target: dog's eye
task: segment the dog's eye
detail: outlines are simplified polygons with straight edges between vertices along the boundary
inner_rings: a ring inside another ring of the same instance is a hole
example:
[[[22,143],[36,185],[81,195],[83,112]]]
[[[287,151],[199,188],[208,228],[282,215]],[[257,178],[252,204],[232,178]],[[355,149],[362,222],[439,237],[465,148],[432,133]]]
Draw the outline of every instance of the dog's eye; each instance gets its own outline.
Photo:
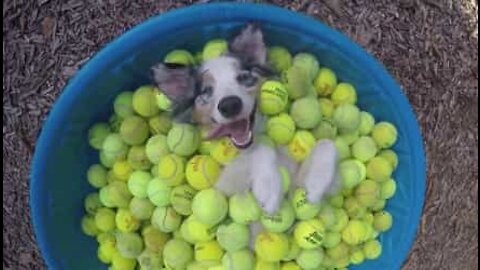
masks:
[[[208,97],[212,95],[213,91],[213,88],[210,86],[206,86],[202,88],[201,95],[204,95]]]
[[[237,81],[241,84],[247,87],[251,87],[255,85],[258,81],[258,78],[248,72],[243,72],[237,76]]]

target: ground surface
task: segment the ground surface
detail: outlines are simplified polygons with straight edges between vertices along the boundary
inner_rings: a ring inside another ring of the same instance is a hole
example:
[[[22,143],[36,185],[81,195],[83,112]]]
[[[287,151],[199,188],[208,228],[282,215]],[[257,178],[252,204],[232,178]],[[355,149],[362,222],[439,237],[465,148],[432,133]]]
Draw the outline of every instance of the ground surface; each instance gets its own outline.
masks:
[[[477,255],[478,251],[478,148],[478,2],[474,0],[411,0],[297,1],[277,0],[272,2],[309,14],[344,32],[381,60],[401,84],[416,112],[424,134],[428,163],[428,194],[418,238],[404,269],[478,269]],[[48,110],[61,91],[67,79],[96,51],[116,36],[150,16],[172,8],[179,7],[196,1],[139,0],[135,1],[105,0],[17,0],[4,2],[3,33],[4,38],[3,119],[3,165],[4,169],[3,192],[3,246],[4,252],[3,269],[43,269],[44,265],[36,247],[29,217],[28,202],[28,172],[36,136]]]

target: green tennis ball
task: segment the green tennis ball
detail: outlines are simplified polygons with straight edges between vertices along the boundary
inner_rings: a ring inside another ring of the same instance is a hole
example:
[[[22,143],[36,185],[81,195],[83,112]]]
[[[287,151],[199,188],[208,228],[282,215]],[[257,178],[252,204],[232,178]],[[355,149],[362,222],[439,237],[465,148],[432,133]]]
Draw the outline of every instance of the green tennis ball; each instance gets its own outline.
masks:
[[[292,104],[290,110],[290,114],[292,118],[295,122],[297,126],[302,129],[311,129],[317,126],[321,120],[322,115],[319,106],[317,99],[308,97],[304,97],[296,100]]]
[[[172,106],[172,102],[168,97],[168,96],[163,93],[159,91],[155,94],[155,100],[158,107],[160,109],[164,111],[170,111]]]
[[[201,242],[212,241],[215,237],[216,227],[212,227],[208,225],[201,222],[192,215],[183,222],[180,228],[180,234],[184,240],[193,244]]]
[[[149,129],[148,125],[146,121],[140,117],[136,116],[129,116],[123,120],[120,129],[120,134],[124,142],[130,145],[139,145],[145,142],[148,137],[149,133]]]
[[[132,232],[137,230],[140,226],[140,221],[136,218],[135,218],[130,210],[126,209],[118,209],[115,217],[115,221],[117,229],[122,232]]]
[[[166,55],[164,59],[164,63],[176,64],[189,65],[193,65],[195,64],[195,60],[191,53],[185,50],[173,50]]]
[[[286,194],[290,191],[291,181],[290,173],[286,167],[280,166],[279,169],[282,179],[282,189],[284,194]]]
[[[131,259],[138,257],[142,252],[144,247],[142,238],[137,233],[125,232],[121,232],[116,234],[116,247],[118,251],[123,257],[128,258],[133,258]]]
[[[349,104],[355,104],[357,101],[357,94],[355,89],[354,86],[348,83],[339,83],[334,90],[331,96],[331,98],[332,102],[336,105]]]
[[[346,243],[342,242],[339,243],[339,244],[331,248],[328,248],[325,250],[327,255],[331,258],[335,260],[338,260],[345,257],[349,258],[348,257],[349,251],[349,247]]]
[[[326,229],[322,222],[317,219],[311,219],[309,220],[301,221],[297,223],[294,229],[293,235],[295,240],[299,247],[306,249],[313,249],[317,248],[321,246],[324,239]]]
[[[112,168],[114,163],[115,163],[116,160],[117,159],[111,156],[105,155],[105,152],[102,150],[101,150],[97,153],[99,153],[99,160],[101,165],[107,168]]]
[[[184,241],[179,239],[173,239],[168,241],[163,251],[164,262],[165,266],[169,269],[184,269],[189,262],[193,261],[194,255],[193,250],[191,245]]]
[[[304,269],[315,269],[320,266],[323,259],[324,255],[323,249],[319,248],[315,249],[305,249],[301,250],[296,259],[297,264]]]
[[[397,140],[398,133],[396,127],[392,124],[388,122],[379,122],[374,126],[371,134],[374,141],[377,143],[378,147],[384,149],[384,148],[388,148],[394,145]]]
[[[175,186],[179,185],[184,182],[185,172],[185,160],[179,156],[174,154],[168,154],[160,159],[158,166],[158,170],[157,174],[159,179],[164,181],[170,186]]]
[[[385,211],[380,211],[374,215],[374,219],[373,226],[377,231],[382,232],[388,231],[392,226],[393,219],[391,214],[389,212]]]
[[[232,143],[230,139],[226,137],[223,138],[218,140],[214,143],[213,144],[211,148],[210,155],[218,162],[223,165],[227,164],[231,161],[238,155],[239,151]]]
[[[346,132],[340,132],[338,136],[338,138],[340,138],[344,140],[349,146],[352,146],[359,138],[359,134],[358,130],[354,130],[356,131]]]
[[[122,124],[123,120],[124,119],[115,114],[112,114],[109,119],[108,121],[110,126],[111,131],[114,133],[119,133],[121,124]]]
[[[148,139],[148,140],[145,147],[145,153],[150,162],[154,164],[158,164],[161,158],[166,155],[170,153],[170,151],[167,145],[167,137],[163,135],[159,134]]]
[[[340,160],[344,160],[351,157],[351,151],[349,145],[346,143],[344,139],[336,137],[334,141],[337,151],[339,154],[339,156]]]
[[[151,222],[153,226],[154,226],[161,231],[167,233],[173,232],[179,228],[181,223],[181,216],[171,207],[157,207],[154,211],[152,215]]]
[[[237,193],[231,196],[229,200],[229,214],[232,219],[237,223],[246,225],[258,220],[261,215],[261,210],[255,198],[251,192],[246,193]]]
[[[346,243],[350,245],[357,245],[363,242],[363,241],[366,237],[367,233],[366,225],[362,222],[357,220],[351,220],[342,232],[342,240]]]
[[[277,212],[273,214],[263,213],[260,220],[262,224],[265,229],[271,232],[279,233],[284,232],[291,227],[295,220],[295,213],[293,208],[288,201],[283,201],[280,208]]]
[[[335,106],[331,100],[327,98],[321,98],[318,100],[319,104],[321,113],[324,119],[331,119],[335,110]]]
[[[372,260],[377,258],[381,255],[382,251],[382,247],[379,241],[375,240],[370,240],[363,245],[363,251],[366,258]]]
[[[213,226],[219,223],[225,218],[228,213],[228,204],[227,200],[223,194],[215,189],[210,188],[199,191],[195,196],[192,202],[192,207],[193,215],[200,221],[208,225]]]
[[[137,89],[134,93],[132,99],[132,105],[135,112],[141,116],[146,117],[151,117],[159,113],[159,108],[156,101],[156,95],[159,90],[155,87],[150,85],[145,85],[147,86],[142,86]]]
[[[357,140],[355,142],[352,146],[352,153],[353,157],[363,162],[366,162],[375,156],[377,152],[377,147],[374,140],[370,137],[365,136],[361,137]]]
[[[296,257],[297,257],[301,250],[301,249],[296,242],[295,240],[290,238],[289,245],[289,249],[286,256],[283,259],[282,257],[282,261],[286,262],[290,261],[294,261]]]
[[[390,198],[393,197],[396,192],[397,186],[395,180],[391,179],[388,180],[381,183],[380,184],[380,198],[385,200]]]
[[[336,208],[335,210],[334,208],[336,219],[336,223],[328,229],[331,231],[336,232],[341,232],[345,227],[348,223],[349,219],[347,212],[343,209]]]
[[[284,72],[282,74],[282,79],[286,86],[288,93],[290,99],[295,99],[306,96],[306,95],[315,91],[313,86],[312,81],[309,77],[310,75],[308,71],[304,68],[297,65],[293,65]]]
[[[338,170],[341,182],[343,187],[348,188],[352,188],[358,185],[365,177],[365,166],[361,163],[354,160],[345,160],[339,163]]]
[[[96,188],[100,188],[106,185],[107,183],[107,171],[102,165],[98,164],[93,164],[95,165],[91,165],[87,171],[87,179],[90,184],[94,187]]]
[[[149,182],[147,188],[147,195],[149,199],[154,205],[159,206],[166,206],[170,204],[170,195],[172,188],[168,185],[166,181],[161,180],[157,178],[155,178],[150,181]]]
[[[301,188],[297,188],[299,189],[296,189],[293,195],[291,200],[291,204],[298,220],[306,220],[311,219],[316,216],[319,212],[321,208],[321,204],[319,203],[310,203],[307,198],[307,195],[305,190]]]
[[[295,133],[293,137],[288,146],[288,151],[291,157],[297,162],[302,161],[309,155],[315,144],[316,140],[312,133],[304,130],[300,130]]]
[[[188,264],[186,270],[223,270],[223,267],[221,261],[195,261]]]
[[[170,200],[171,204],[175,211],[181,215],[187,216],[192,214],[192,201],[197,191],[189,185],[185,184],[184,185],[180,185],[173,188],[170,194]]]
[[[120,135],[120,134],[115,133],[111,133],[106,137],[102,146],[102,149],[105,156],[109,159],[116,160],[125,159],[127,155],[128,149],[127,145],[125,143]]]
[[[132,105],[133,96],[133,92],[127,91],[123,92],[121,92],[115,99],[113,105],[113,107],[115,114],[122,118],[126,118],[135,114],[135,112]]]
[[[274,115],[284,111],[288,101],[288,93],[285,87],[282,83],[277,81],[270,80],[263,83],[260,88],[260,101],[259,108],[262,113],[268,115]]]
[[[143,146],[132,146],[129,151],[127,157],[128,162],[133,169],[138,170],[147,170],[151,169],[152,165],[146,154],[146,147],[142,145]]]
[[[361,219],[361,220],[366,223],[364,224],[372,225],[374,220],[374,216],[373,213],[369,212],[365,214]]]
[[[135,197],[130,201],[129,208],[130,211],[134,217],[140,220],[146,220],[150,219],[152,215],[155,208],[155,206],[151,203],[149,199],[145,198],[141,198]]]
[[[367,164],[366,169],[367,177],[373,180],[380,182],[386,181],[386,180],[390,179],[391,175],[392,175],[393,169],[392,165],[385,159],[377,156],[369,160]]]
[[[99,245],[97,251],[97,257],[98,257],[100,261],[107,264],[112,262],[113,257],[115,253],[119,253],[118,252],[116,248],[116,240],[115,235],[111,232],[112,238],[109,239],[102,242],[99,242]]]
[[[233,252],[238,251],[247,247],[249,243],[250,232],[247,226],[245,225],[233,222],[227,222],[220,225],[216,232],[216,238],[219,243],[222,247],[224,249],[228,252]]]
[[[132,196],[128,189],[127,183],[120,181],[114,181],[100,190],[100,199],[105,206],[110,207],[122,207],[120,208],[128,207],[128,205]]]
[[[133,170],[133,169],[128,161],[124,160],[119,160],[114,163],[112,168],[110,177],[112,177],[117,180],[122,181],[127,181],[129,177]]]
[[[384,149],[386,150],[382,150],[378,155],[378,156],[383,158],[389,162],[392,166],[393,170],[394,170],[397,168],[398,164],[398,157],[396,153],[392,150],[388,149]]]
[[[162,232],[151,225],[149,226],[148,226],[142,230],[142,234],[145,246],[146,249],[152,251],[156,253],[162,253],[165,245],[168,241],[170,238],[169,234]]]
[[[360,122],[360,110],[354,105],[348,103],[342,104],[338,106],[335,110],[332,118],[334,123],[338,128],[340,132],[347,133],[352,132],[358,129]]]
[[[280,262],[268,262],[260,260],[256,260],[256,263],[254,268],[252,269],[255,270],[279,270],[280,268]]]
[[[257,143],[265,145],[271,148],[274,148],[276,144],[269,136],[265,135],[260,135],[255,137]]]
[[[99,194],[96,192],[94,192],[87,195],[84,200],[84,207],[85,211],[89,214],[94,214],[103,206],[100,199]]]
[[[172,126],[172,122],[170,117],[166,113],[162,113],[160,114],[150,118],[148,121],[149,129],[150,129],[150,133],[154,135],[161,134],[167,134],[169,130],[170,130]]]
[[[105,123],[97,123],[90,127],[90,128],[88,132],[88,137],[89,143],[91,147],[97,150],[101,150],[105,139],[110,133],[111,131],[109,125]]]
[[[379,198],[381,189],[380,188],[379,184],[375,181],[367,179],[367,180],[361,182],[356,188],[354,192],[355,196],[359,203],[366,207],[370,207],[374,205],[375,203]]]
[[[266,129],[268,135],[275,143],[282,144],[288,144],[292,139],[295,133],[295,123],[291,116],[285,113],[278,114],[280,115],[272,117],[267,120]]]
[[[184,157],[187,157],[191,155],[197,150],[200,143],[200,134],[196,127],[192,125],[188,124],[180,124],[178,123],[173,125],[167,136],[167,144],[171,152]]]
[[[363,111],[360,114],[360,120],[359,131],[361,136],[369,135],[373,129],[373,128],[375,124],[375,120],[373,116],[370,113]]]
[[[97,228],[94,216],[90,215],[86,215],[82,218],[81,223],[81,228],[84,234],[88,235],[89,236],[94,236],[98,235],[101,231]]]
[[[186,167],[186,178],[188,183],[195,189],[200,190],[210,188],[214,186],[217,181],[219,175],[221,170],[220,165],[216,160],[211,157],[207,155],[196,155],[189,160]]]
[[[386,204],[386,200],[383,199],[379,199],[374,205],[369,208],[373,211],[379,211],[385,208]]]
[[[115,211],[112,210],[108,208],[100,208],[95,214],[95,224],[98,229],[103,232],[107,232],[111,231],[115,229]]]
[[[330,205],[337,208],[341,208],[343,206],[344,198],[342,194],[334,194],[332,195],[327,195],[327,200]]]
[[[358,265],[364,262],[365,260],[365,256],[362,249],[360,248],[354,248],[350,253],[350,263],[356,265]]]
[[[131,258],[127,258],[121,255],[120,252],[118,252],[114,254],[112,258],[112,262],[111,267],[114,269],[131,270],[135,270],[135,269],[137,262],[136,260]]]
[[[327,229],[328,229],[334,225],[335,225],[336,221],[336,218],[334,208],[328,204],[322,204],[318,217],[320,219]]]
[[[250,250],[246,249],[244,249],[237,251],[233,252],[229,252],[224,255],[222,259],[222,264],[223,268],[215,269],[216,270],[230,269],[241,270],[249,270],[253,269],[255,261],[255,259]]]
[[[366,207],[359,202],[355,197],[347,197],[344,202],[344,206],[343,206],[347,213],[350,218],[357,219],[358,219],[364,216],[367,211]]]
[[[293,65],[303,68],[307,73],[309,75],[308,79],[309,77],[310,83],[316,77],[319,72],[320,67],[318,62],[316,58],[312,54],[306,53],[300,53],[296,55],[295,56],[293,60]]]
[[[320,68],[319,72],[314,82],[315,87],[319,96],[324,96],[322,97],[329,96],[334,91],[337,85],[337,78],[335,73],[331,69],[327,68]]]
[[[313,134],[317,140],[325,139],[329,139],[331,140],[335,139],[335,138],[337,134],[337,128],[334,124],[327,120],[322,120],[318,125],[313,131]]]
[[[288,254],[289,248],[289,242],[288,237],[284,234],[264,231],[258,234],[255,240],[255,252],[260,259],[267,262],[278,262],[282,259]]]
[[[213,240],[210,241],[195,243],[194,250],[194,256],[196,261],[219,261],[223,258],[224,252],[224,251],[217,241]]]
[[[338,245],[341,242],[342,238],[342,234],[338,232],[327,232],[325,235],[324,242],[323,240],[322,246],[326,248],[331,248]]]
[[[292,261],[293,262],[287,262],[282,264],[280,270],[302,270],[302,268],[296,263]],[[324,270],[321,268],[317,269],[320,270]]]
[[[282,72],[288,69],[292,64],[292,56],[290,53],[286,48],[278,46],[275,46],[268,49],[267,54],[268,63],[278,72]]]
[[[163,255],[160,253],[155,252],[150,250],[145,250],[138,256],[137,260],[139,265],[140,265],[141,269],[162,269],[163,263]]]
[[[228,44],[226,40],[220,39],[215,39],[206,43],[203,49],[203,53],[202,55],[203,61],[206,61],[220,56],[228,51]]]
[[[128,189],[132,195],[133,194],[135,197],[142,198],[146,198],[147,196],[147,191],[148,185],[152,177],[149,172],[141,171],[134,171],[130,176],[128,180]]]

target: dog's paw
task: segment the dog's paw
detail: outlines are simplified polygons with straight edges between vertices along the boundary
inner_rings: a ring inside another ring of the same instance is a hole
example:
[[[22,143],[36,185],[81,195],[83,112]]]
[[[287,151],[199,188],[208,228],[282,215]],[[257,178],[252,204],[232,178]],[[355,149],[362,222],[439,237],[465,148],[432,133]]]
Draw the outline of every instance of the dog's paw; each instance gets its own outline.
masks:
[[[278,209],[280,205],[282,198],[282,186],[281,175],[277,168],[271,170],[262,172],[255,176],[252,189],[253,193],[261,207],[264,211],[270,214],[275,213]]]

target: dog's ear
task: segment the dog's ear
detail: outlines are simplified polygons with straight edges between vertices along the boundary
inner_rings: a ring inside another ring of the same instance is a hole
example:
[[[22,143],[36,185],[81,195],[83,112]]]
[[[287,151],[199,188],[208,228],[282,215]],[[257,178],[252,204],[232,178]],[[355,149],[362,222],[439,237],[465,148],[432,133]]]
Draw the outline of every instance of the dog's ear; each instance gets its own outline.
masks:
[[[240,58],[246,65],[253,66],[266,66],[267,58],[267,51],[262,31],[258,25],[253,23],[248,23],[241,31],[237,36],[233,38],[229,44],[229,51],[233,54]]]
[[[196,84],[194,70],[192,67],[178,64],[161,63],[156,65],[151,68],[151,75],[153,80],[161,91],[167,95],[172,101],[177,102],[194,97]]]

